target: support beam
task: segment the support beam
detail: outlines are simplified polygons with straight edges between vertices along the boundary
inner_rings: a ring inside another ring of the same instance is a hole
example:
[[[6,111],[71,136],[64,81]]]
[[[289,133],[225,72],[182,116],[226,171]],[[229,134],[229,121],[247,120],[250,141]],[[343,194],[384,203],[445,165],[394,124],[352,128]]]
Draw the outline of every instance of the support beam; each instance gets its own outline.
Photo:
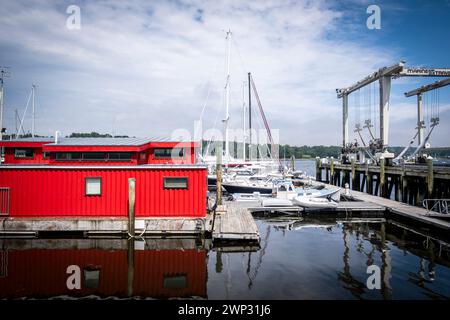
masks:
[[[404,66],[404,62],[402,61],[397,64],[387,67],[380,68],[379,70],[371,74],[362,80],[349,87],[340,89],[336,89],[337,97],[340,98],[345,94],[349,94],[375,81],[376,81],[385,76],[394,76],[399,74],[403,70]]]
[[[343,147],[344,147],[348,144],[349,140],[349,129],[348,124],[349,126],[348,117],[348,94],[344,94],[342,97],[343,105]]]
[[[424,136],[424,122],[423,111],[422,94],[418,94],[417,97],[417,120],[418,140],[418,146],[421,146]]]
[[[391,86],[391,76],[384,76],[379,79],[380,95],[380,137],[383,147],[387,147],[389,143],[389,102]]]

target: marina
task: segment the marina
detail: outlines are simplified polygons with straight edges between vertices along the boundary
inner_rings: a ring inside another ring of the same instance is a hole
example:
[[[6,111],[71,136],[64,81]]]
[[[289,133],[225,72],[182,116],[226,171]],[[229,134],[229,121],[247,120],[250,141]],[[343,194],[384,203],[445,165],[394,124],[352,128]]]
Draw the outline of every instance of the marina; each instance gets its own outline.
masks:
[[[243,300],[402,300],[450,300],[450,147],[448,141],[450,109],[450,69],[446,55],[448,43],[439,43],[450,19],[442,4],[424,5],[422,9],[434,12],[411,17],[413,10],[393,10],[388,6],[352,4],[352,9],[334,4],[296,1],[218,6],[199,2],[135,3],[124,6],[107,2],[68,6],[66,26],[56,26],[65,18],[59,6],[43,1],[32,17],[20,15],[28,8],[19,1],[4,6],[8,14],[0,15],[0,51],[6,53],[0,64],[0,300]],[[418,50],[405,35],[406,27],[417,39],[432,38],[437,50]],[[431,38],[429,28],[441,19],[441,25]],[[181,314],[196,309],[186,303]],[[50,22],[41,30],[43,16]],[[381,28],[380,13],[387,22]],[[356,25],[362,20],[364,32]]]

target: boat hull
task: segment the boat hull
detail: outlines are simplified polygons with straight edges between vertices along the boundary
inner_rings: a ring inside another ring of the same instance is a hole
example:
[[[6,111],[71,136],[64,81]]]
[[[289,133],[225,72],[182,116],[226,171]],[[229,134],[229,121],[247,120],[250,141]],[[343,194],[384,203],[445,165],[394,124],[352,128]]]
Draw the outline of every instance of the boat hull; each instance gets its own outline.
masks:
[[[223,188],[229,193],[251,193],[258,192],[262,194],[271,194],[272,192],[272,188],[266,187],[248,186],[244,186],[224,183],[223,185],[222,183]]]

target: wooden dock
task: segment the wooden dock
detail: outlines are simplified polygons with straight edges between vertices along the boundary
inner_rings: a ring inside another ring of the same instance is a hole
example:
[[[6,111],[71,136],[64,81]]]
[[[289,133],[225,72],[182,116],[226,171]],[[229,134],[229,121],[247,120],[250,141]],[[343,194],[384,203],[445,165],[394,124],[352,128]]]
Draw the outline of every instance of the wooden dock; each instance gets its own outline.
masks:
[[[450,222],[445,221],[437,218],[435,214],[430,214],[426,209],[406,204],[401,202],[380,197],[357,191],[352,190],[350,193],[351,197],[356,200],[381,206],[383,206],[386,208],[387,216],[392,215],[397,215],[420,223],[425,225],[430,226],[448,231],[450,228]]]
[[[258,228],[252,216],[247,207],[241,205],[235,202],[225,202],[225,208],[224,212],[216,214],[214,224],[213,221],[213,215],[210,215],[207,219],[207,225],[213,226],[212,233],[212,237],[213,241],[221,240],[222,241],[250,241],[259,242],[260,236]]]
[[[316,158],[316,181],[322,181],[337,186],[344,187],[347,183],[353,191],[363,191],[369,194],[399,201],[413,205],[421,206],[424,199],[446,199],[450,198],[450,167],[446,166],[438,166],[433,164],[433,159],[428,159],[426,164],[422,164],[418,165],[414,164],[388,165],[383,159],[379,165],[375,164],[359,164],[353,161],[349,164],[339,163],[334,158],[326,159],[322,159]]]
[[[380,204],[372,202],[364,201],[341,201],[337,207],[331,210],[338,212],[372,212],[370,213],[376,212],[380,212],[384,213],[386,211],[386,207]]]

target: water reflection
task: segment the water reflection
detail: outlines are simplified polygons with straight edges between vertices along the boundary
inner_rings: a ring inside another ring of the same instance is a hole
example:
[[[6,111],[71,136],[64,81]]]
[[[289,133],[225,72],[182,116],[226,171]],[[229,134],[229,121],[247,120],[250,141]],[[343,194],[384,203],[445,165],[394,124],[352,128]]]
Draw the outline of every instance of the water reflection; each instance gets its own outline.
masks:
[[[381,218],[351,218],[337,221],[334,217],[307,217],[260,217],[257,221],[261,234],[261,249],[254,253],[222,253],[221,260],[228,256],[233,275],[231,279],[218,273],[209,275],[208,288],[208,298],[223,298],[224,296],[235,299],[419,299],[449,299],[450,293],[449,244],[447,239],[443,240],[404,226],[394,221],[387,221]],[[368,272],[367,266],[378,265],[380,272],[380,289],[371,289],[367,287]],[[232,292],[226,288],[234,288]]]
[[[152,297],[157,298],[180,297],[206,297],[206,260],[207,250],[193,240],[147,240],[143,250],[135,250],[135,241],[119,240],[41,240],[2,240],[1,261],[0,298],[13,298],[96,297],[104,298],[109,297],[125,298],[130,297]],[[81,270],[79,288],[70,289],[71,284],[77,288],[76,269]]]
[[[86,239],[38,239],[34,240],[6,239],[0,240],[0,298],[120,298],[169,298],[173,297],[219,299],[448,299],[450,295],[450,248],[448,240],[404,225],[399,222],[381,219],[351,218],[343,220],[323,216],[317,217],[261,217],[256,220],[261,234],[261,243],[257,247],[242,243],[220,244],[200,239],[148,239],[141,241]],[[368,278],[367,267],[376,264],[380,269],[380,289],[369,290],[366,284]],[[79,284],[74,276],[79,267]],[[69,286],[80,287],[71,290]]]

